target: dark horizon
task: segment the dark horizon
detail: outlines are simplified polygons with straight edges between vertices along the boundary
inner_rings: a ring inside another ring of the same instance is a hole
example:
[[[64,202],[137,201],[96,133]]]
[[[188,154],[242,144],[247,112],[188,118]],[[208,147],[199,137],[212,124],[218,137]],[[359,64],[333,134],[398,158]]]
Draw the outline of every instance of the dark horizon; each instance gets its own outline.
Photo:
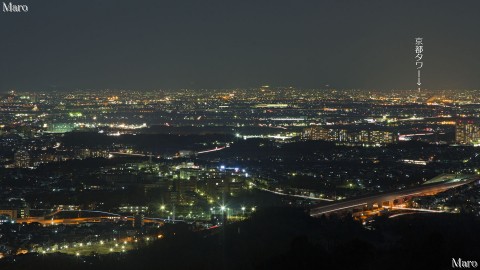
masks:
[[[364,2],[313,1],[294,3],[289,1],[241,2],[210,1],[199,3],[195,1],[173,2],[147,0],[139,2],[109,0],[98,3],[91,1],[64,2],[55,0],[40,1],[24,0],[30,6],[27,14],[0,13],[0,23],[3,27],[3,41],[0,45],[2,53],[0,64],[0,91],[16,90],[83,89],[180,89],[242,88],[257,87],[265,84],[291,86],[302,88],[323,88],[327,85],[339,89],[413,89],[417,87],[414,54],[414,38],[423,36],[425,48],[422,75],[422,89],[477,89],[480,84],[480,54],[476,51],[480,44],[480,34],[477,30],[480,20],[476,13],[480,6],[479,1],[465,1],[460,4],[448,1]]]

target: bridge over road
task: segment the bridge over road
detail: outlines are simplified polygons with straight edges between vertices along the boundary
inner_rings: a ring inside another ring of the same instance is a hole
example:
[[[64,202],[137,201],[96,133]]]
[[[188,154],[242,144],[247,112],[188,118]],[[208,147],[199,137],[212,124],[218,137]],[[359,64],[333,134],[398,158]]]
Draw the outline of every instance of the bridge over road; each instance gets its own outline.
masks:
[[[480,175],[463,175],[445,174],[436,177],[431,180],[426,182],[420,186],[415,187],[402,190],[399,190],[366,196],[339,201],[332,202],[321,206],[317,206],[310,209],[310,216],[319,216],[324,214],[344,212],[356,209],[370,209],[380,207],[387,207],[391,208],[413,197],[432,195],[452,188],[471,183],[480,179]]]

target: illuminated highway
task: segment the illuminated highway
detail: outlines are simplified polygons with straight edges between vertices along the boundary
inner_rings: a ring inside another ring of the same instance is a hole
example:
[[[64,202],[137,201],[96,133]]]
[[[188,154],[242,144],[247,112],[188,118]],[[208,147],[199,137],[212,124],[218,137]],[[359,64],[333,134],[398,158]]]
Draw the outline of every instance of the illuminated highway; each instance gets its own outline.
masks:
[[[58,210],[44,216],[38,217],[28,217],[15,220],[19,223],[31,223],[35,222],[46,225],[71,224],[77,224],[89,222],[120,221],[118,220],[127,221],[133,221],[134,217],[132,216],[123,216],[119,214],[101,211],[91,210]],[[144,223],[157,223],[162,224],[166,221],[172,221],[166,219],[158,218],[154,218],[144,217]],[[63,213],[94,214],[97,216],[71,217],[63,217],[59,216]]]
[[[425,184],[417,187],[401,190],[389,192],[363,197],[339,201],[320,206],[315,207],[310,210],[311,216],[318,216],[324,214],[347,211],[351,211],[356,209],[372,208],[386,206],[391,207],[411,198],[415,197],[435,194],[443,191],[463,185],[468,184],[480,179],[480,177],[475,175],[476,176],[445,177],[445,181],[431,182],[429,181]]]
[[[202,151],[196,152],[197,155],[208,153],[219,151],[226,149],[226,148],[230,146],[228,145],[226,146],[220,147],[216,147],[213,149],[206,150]]]
[[[264,188],[259,187],[252,183],[252,187],[253,186],[258,189],[264,191],[278,195],[284,196],[295,197],[305,199],[315,200],[324,201],[328,201],[330,202],[335,200],[329,199],[324,198],[316,197],[301,195],[289,194],[271,190]]]

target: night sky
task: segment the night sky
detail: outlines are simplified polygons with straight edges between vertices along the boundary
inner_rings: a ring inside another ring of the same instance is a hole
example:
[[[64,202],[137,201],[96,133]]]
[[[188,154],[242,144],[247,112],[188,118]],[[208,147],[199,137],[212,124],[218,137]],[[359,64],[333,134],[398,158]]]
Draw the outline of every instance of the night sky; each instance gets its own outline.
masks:
[[[430,89],[480,89],[480,1],[386,1],[328,1],[242,0],[232,1],[174,0],[170,1],[110,0],[11,0],[15,4],[29,4],[29,12],[22,14],[0,13],[0,92],[11,90],[52,90],[117,88],[122,89],[218,88],[255,87],[266,84],[310,88],[322,88],[326,85],[337,88],[386,89],[413,89],[417,87],[414,46],[414,37],[423,37],[425,49],[422,76],[423,87]]]

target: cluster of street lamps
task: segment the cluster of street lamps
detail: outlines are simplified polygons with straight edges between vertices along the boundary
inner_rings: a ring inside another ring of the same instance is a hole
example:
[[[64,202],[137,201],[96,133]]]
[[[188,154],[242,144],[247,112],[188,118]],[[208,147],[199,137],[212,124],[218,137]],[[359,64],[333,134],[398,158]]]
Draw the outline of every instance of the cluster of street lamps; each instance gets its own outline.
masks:
[[[128,243],[127,241],[123,241],[123,242],[114,238],[113,239],[114,245],[109,248],[109,252],[113,252],[116,250],[123,252],[126,252],[126,250]],[[47,255],[46,254],[48,253],[62,250],[66,250],[70,247],[68,245],[64,245],[57,248],[54,247],[41,250],[41,254]],[[90,242],[85,243],[87,244],[81,243],[71,245],[71,247],[76,248],[82,248],[85,246],[90,246],[94,244],[95,243]],[[108,241],[101,240],[97,243],[102,246],[106,245],[110,241]],[[144,238],[146,242],[151,242],[152,238],[148,236]],[[81,255],[80,251],[76,251],[75,254],[77,257]],[[163,238],[163,234],[161,234],[157,235],[158,240],[159,239]],[[139,242],[135,238],[134,243]]]

